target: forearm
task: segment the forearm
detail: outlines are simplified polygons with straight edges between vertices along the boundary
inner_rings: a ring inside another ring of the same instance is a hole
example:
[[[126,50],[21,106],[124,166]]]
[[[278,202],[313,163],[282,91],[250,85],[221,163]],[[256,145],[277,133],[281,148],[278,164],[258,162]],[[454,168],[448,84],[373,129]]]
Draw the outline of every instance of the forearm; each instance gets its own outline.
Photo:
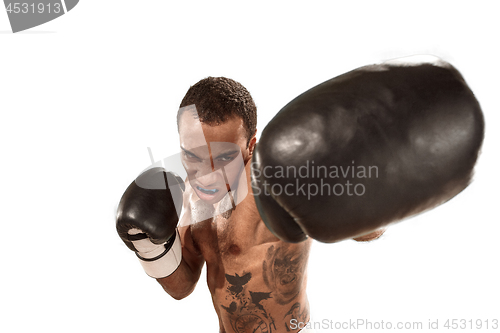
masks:
[[[175,299],[179,300],[184,298],[191,294],[195,287],[199,279],[201,272],[201,267],[198,269],[192,268],[183,257],[180,265],[175,272],[168,276],[163,278],[158,278],[156,279],[166,292]]]

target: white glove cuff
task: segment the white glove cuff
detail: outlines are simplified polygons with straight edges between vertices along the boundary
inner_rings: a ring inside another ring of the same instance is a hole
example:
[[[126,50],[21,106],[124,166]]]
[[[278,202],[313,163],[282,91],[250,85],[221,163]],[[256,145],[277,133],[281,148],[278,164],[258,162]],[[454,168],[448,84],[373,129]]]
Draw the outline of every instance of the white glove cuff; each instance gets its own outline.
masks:
[[[178,230],[176,230],[175,238],[171,247],[167,250],[166,246],[164,252],[153,258],[146,258],[142,257],[139,253],[136,253],[142,266],[147,274],[151,277],[156,278],[161,278],[166,277],[174,273],[181,263],[182,257],[182,249],[180,237]],[[168,244],[169,242],[165,243]]]

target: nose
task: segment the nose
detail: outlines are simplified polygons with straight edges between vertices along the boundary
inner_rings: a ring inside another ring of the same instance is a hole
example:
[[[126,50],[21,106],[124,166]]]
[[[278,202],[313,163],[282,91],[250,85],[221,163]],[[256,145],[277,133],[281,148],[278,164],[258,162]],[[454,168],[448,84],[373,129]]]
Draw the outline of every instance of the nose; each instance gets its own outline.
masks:
[[[193,164],[191,168],[195,170],[195,176],[196,178],[200,178],[213,172],[212,164],[211,163],[211,159],[206,159],[201,162]]]
[[[210,186],[214,186],[222,181],[222,183],[226,183],[223,180],[223,176],[221,170],[218,170],[214,172],[210,172],[202,175],[197,173],[195,176],[197,181],[202,187],[209,188]]]

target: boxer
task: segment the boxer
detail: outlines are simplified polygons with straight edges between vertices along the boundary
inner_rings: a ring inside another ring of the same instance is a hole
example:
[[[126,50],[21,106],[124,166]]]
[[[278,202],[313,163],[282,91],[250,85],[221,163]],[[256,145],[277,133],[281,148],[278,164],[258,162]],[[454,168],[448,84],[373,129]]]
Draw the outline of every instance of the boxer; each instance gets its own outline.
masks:
[[[301,330],[290,322],[308,323],[310,315],[306,292],[307,264],[312,238],[332,242],[350,238],[360,241],[368,241],[378,238],[397,214],[390,210],[387,214],[370,207],[376,215],[363,220],[356,216],[343,226],[341,218],[347,209],[335,205],[335,201],[349,202],[347,198],[332,195],[314,196],[307,200],[300,194],[278,195],[275,183],[285,187],[292,180],[273,174],[265,177],[267,167],[302,166],[304,161],[296,157],[304,154],[313,161],[315,153],[323,163],[336,162],[342,167],[344,154],[353,159],[370,151],[361,144],[370,140],[356,140],[356,129],[348,115],[341,113],[349,111],[346,105],[329,119],[328,112],[336,102],[327,91],[299,98],[277,115],[292,125],[293,131],[273,120],[265,131],[264,143],[256,144],[256,107],[248,91],[240,84],[230,79],[209,77],[191,87],[182,101],[177,118],[182,162],[188,178],[184,181],[174,173],[157,167],[146,170],[127,188],[119,204],[117,215],[117,229],[120,236],[130,249],[135,251],[147,274],[156,279],[168,294],[178,300],[188,296],[194,289],[199,279],[203,265],[207,265],[207,281],[222,332],[297,332]],[[392,77],[373,78],[365,73],[383,72],[389,65],[361,70],[360,75],[370,77],[365,93],[369,99],[364,101],[359,96],[354,103],[372,103],[377,85],[391,88]],[[341,76],[339,92],[353,97],[351,80]],[[307,112],[318,121],[319,131],[311,130],[311,118],[298,116],[299,122],[293,119],[299,108],[302,115]],[[455,193],[469,181],[465,173],[467,179],[461,182],[454,178],[446,193]],[[476,140],[468,155],[468,162],[476,157],[479,147]],[[310,206],[319,211],[309,219],[301,214]],[[350,134],[358,146],[341,145]],[[392,158],[388,148],[381,144],[382,158]],[[323,128],[332,119],[336,121],[333,133]],[[385,138],[397,140],[402,137],[389,132]],[[376,115],[365,120],[380,125]],[[436,195],[441,200],[446,196],[438,187]],[[303,145],[306,136],[316,145]],[[367,196],[371,200],[385,189],[379,189],[378,193]],[[358,147],[358,151],[345,152],[346,148]],[[405,128],[405,116],[397,121]],[[331,206],[341,210],[337,217]],[[387,90],[381,98],[391,98]],[[461,143],[473,141],[469,135]],[[184,214],[176,214],[181,204]],[[433,127],[421,120],[420,126]],[[385,191],[392,193],[394,187],[388,186]],[[379,111],[388,118],[391,113]],[[482,135],[480,129],[472,138]],[[457,123],[465,128],[471,124]],[[417,210],[405,209],[406,214]],[[365,204],[358,196],[357,203]],[[371,188],[368,181],[366,191]],[[418,202],[417,207],[426,206]]]

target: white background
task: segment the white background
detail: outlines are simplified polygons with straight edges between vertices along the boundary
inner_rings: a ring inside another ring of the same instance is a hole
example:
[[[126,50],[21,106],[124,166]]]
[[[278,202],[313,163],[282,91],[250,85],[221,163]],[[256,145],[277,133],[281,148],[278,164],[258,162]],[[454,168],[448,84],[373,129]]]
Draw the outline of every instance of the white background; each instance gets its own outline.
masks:
[[[438,55],[458,67],[480,102],[486,118],[486,136],[473,185],[442,207],[390,228],[382,238],[366,245],[350,241],[334,244],[314,244],[310,258],[308,295],[315,320],[424,321],[439,319],[440,326],[447,318],[468,319],[500,319],[498,177],[500,132],[498,80],[499,75],[498,12],[495,1],[470,4],[455,1],[369,2],[260,3],[255,1],[244,4],[205,2],[193,3],[159,1],[83,0],[65,16],[23,33],[11,34],[6,11],[0,10],[0,48],[1,240],[0,326],[8,332],[180,332],[218,332],[218,323],[203,274],[195,293],[180,302],[169,297],[156,281],[145,275],[134,254],[126,248],[114,230],[114,209],[122,193],[135,176],[149,164],[148,145],[159,159],[177,151],[178,143],[174,115],[187,88],[206,76],[226,76],[241,82],[251,92],[257,104],[259,133],[278,110],[299,94],[317,84],[352,69],[391,58],[422,53]]]

